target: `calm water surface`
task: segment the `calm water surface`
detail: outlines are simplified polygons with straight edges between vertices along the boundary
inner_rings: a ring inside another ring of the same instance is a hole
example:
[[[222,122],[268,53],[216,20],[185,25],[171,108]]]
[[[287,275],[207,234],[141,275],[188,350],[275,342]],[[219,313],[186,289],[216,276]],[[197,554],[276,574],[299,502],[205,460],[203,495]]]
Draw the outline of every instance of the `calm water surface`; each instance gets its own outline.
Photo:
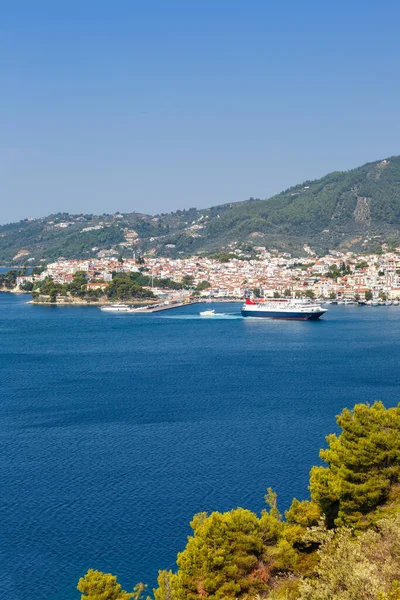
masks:
[[[26,305],[28,297],[0,293],[0,363],[1,385],[0,422],[0,456],[1,516],[0,561],[2,592],[7,600],[21,600],[34,594],[35,600],[77,600],[76,582],[89,567],[114,572],[127,590],[140,580],[154,585],[158,568],[174,568],[176,552],[184,548],[192,515],[199,511],[226,510],[242,505],[258,512],[263,508],[263,497],[268,485],[278,492],[281,510],[287,509],[292,497],[306,498],[309,468],[316,463],[326,434],[336,430],[334,417],[345,406],[381,398],[388,407],[399,402],[400,307],[332,307],[320,322],[290,322],[241,319],[236,304],[216,304],[215,309],[231,316],[205,320],[198,317],[199,307],[194,306],[152,315],[108,315],[93,307],[46,307]]]

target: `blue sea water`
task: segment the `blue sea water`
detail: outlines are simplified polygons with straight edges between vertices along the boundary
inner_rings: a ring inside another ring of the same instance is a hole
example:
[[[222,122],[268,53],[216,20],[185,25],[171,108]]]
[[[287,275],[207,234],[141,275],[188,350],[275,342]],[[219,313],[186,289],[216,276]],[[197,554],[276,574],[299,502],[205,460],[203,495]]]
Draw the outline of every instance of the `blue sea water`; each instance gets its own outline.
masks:
[[[23,267],[0,267],[0,274],[2,274],[6,273],[11,270],[18,270],[22,268]],[[28,267],[26,273],[28,274],[32,271],[32,267]]]
[[[382,399],[388,407],[399,402],[400,307],[332,307],[320,322],[286,322],[240,318],[238,304],[215,304],[214,309],[228,316],[201,320],[198,305],[152,315],[106,314],[93,307],[48,307],[27,305],[28,297],[2,293],[0,297],[0,365],[1,387],[0,416],[0,562],[2,595],[9,600],[20,600],[33,596],[38,600],[77,600],[76,583],[89,567],[115,573],[126,590],[141,580],[154,586],[158,569],[174,568],[176,553],[184,548],[192,515],[199,511],[226,510],[239,506],[261,511],[267,486],[277,491],[281,511],[288,507],[292,498],[307,498],[308,474],[328,433],[336,430],[335,414],[357,402]]]

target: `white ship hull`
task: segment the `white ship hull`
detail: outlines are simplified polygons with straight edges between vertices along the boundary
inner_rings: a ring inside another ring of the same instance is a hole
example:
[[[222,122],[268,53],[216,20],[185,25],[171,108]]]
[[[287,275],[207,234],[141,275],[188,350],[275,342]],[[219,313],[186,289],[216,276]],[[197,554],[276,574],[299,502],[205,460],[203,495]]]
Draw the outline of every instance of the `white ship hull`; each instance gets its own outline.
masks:
[[[294,320],[300,320],[302,321],[319,319],[327,310],[318,305],[298,303],[290,301],[253,302],[253,301],[246,299],[246,303],[242,306],[241,313],[243,317],[257,317],[271,319]]]

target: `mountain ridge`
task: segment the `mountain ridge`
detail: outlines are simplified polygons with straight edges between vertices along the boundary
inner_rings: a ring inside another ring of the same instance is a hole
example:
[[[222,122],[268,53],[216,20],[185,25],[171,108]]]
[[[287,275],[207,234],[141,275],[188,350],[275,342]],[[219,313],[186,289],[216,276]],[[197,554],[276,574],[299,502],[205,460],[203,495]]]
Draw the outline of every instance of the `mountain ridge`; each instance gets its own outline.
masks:
[[[368,163],[348,171],[336,171],[316,180],[308,180],[264,200],[251,198],[243,201],[222,204],[203,209],[192,208],[154,215],[132,212],[97,215],[58,213],[37,219],[28,219],[0,226],[0,262],[4,264],[22,264],[53,260],[59,257],[72,258],[107,255],[113,252],[124,256],[145,253],[172,256],[206,253],[243,247],[265,246],[300,254],[306,243],[319,253],[325,253],[332,249],[363,251],[376,250],[383,243],[400,244],[400,155]]]

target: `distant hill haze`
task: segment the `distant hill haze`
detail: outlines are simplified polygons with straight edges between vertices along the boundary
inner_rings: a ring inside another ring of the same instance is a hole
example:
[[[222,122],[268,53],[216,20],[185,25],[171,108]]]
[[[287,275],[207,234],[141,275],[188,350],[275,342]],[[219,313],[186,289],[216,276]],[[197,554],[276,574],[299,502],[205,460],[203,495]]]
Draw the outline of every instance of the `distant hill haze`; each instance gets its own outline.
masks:
[[[380,249],[382,244],[400,245],[400,155],[374,162],[346,172],[334,172],[318,180],[304,182],[266,200],[254,199],[202,209],[191,208],[154,216],[137,213],[102,215],[57,213],[40,219],[26,219],[16,223],[0,226],[0,264],[38,264],[41,259],[54,260],[60,257],[71,258],[84,258],[119,254],[129,256],[151,252],[158,255],[179,256],[233,249],[237,247],[250,249],[259,245],[301,254],[305,243],[319,253],[326,253],[331,249],[368,251]]]

